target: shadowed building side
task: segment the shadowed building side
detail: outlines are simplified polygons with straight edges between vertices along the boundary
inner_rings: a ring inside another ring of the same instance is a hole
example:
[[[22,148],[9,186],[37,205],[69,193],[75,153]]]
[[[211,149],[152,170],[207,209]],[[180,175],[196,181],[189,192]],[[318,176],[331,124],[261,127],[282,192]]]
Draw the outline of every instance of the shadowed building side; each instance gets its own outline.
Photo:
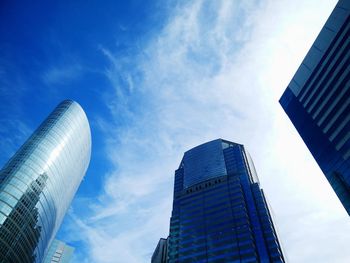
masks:
[[[331,14],[282,96],[280,100],[281,105],[320,167],[349,215],[350,215],[350,65],[350,0],[340,0]]]
[[[154,252],[151,259],[151,263],[166,263],[167,261],[167,253],[168,243],[168,239],[160,238],[160,239]]]

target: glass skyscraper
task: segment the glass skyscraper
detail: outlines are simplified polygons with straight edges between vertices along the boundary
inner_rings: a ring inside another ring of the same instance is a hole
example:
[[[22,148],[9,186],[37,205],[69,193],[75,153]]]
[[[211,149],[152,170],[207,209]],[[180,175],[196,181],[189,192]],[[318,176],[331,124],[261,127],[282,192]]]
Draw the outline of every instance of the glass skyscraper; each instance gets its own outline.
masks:
[[[0,171],[0,262],[32,263],[34,262],[41,263],[54,237],[86,171],[90,160],[91,148],[91,137],[89,124],[86,115],[78,103],[67,100],[59,104],[55,109]]]
[[[317,162],[350,216],[350,87],[350,0],[340,0],[328,19],[281,98],[280,103]]]
[[[50,247],[47,252],[44,260],[43,263],[67,263],[71,262],[72,256],[73,258],[74,248],[70,246],[59,240],[55,239],[51,243]]]
[[[263,191],[260,187],[253,163],[243,145],[238,144],[220,139],[218,139],[193,148],[185,153],[179,167],[175,172],[173,208],[170,223],[170,233],[168,239],[168,256],[160,262],[198,262],[284,262],[284,257],[277,236]]]

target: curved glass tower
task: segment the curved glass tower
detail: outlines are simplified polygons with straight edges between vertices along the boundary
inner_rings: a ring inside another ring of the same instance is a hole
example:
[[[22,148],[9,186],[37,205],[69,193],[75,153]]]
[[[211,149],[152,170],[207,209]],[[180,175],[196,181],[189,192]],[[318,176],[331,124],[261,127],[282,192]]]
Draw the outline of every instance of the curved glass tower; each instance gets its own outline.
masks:
[[[86,116],[79,104],[73,101],[67,100],[59,104],[55,109],[8,162],[0,172],[0,262],[19,262],[23,263],[42,262],[44,255],[55,235],[88,167],[91,151],[91,136],[89,124]]]
[[[162,257],[156,262],[183,263],[195,262],[199,263],[216,262],[285,262],[285,261],[264,193],[259,184],[258,179],[252,160],[243,145],[238,144],[221,139],[217,139],[198,146],[186,152],[175,174],[173,208],[170,223],[170,233],[168,239],[167,257]]]

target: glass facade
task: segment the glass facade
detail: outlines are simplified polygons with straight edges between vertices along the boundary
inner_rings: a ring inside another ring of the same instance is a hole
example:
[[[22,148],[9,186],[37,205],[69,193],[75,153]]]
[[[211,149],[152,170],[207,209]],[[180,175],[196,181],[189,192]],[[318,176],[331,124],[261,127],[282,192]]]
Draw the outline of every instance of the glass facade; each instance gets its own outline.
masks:
[[[173,263],[180,262],[285,262],[263,191],[259,185],[252,161],[242,145],[219,139],[196,147],[186,152],[179,167],[175,172],[173,209],[170,224],[170,232],[168,240],[168,253],[167,262]]]
[[[91,137],[89,124],[86,115],[78,103],[67,100],[59,104],[55,109],[0,171],[0,262],[18,262],[23,263],[42,262],[44,256],[56,233],[86,171],[90,160],[91,148]]]
[[[333,188],[349,215],[350,215],[350,80],[350,0],[340,0],[325,24],[281,98],[280,103],[302,138]]]
[[[43,263],[69,263],[73,257],[74,249],[73,247],[69,246],[63,242],[56,239],[55,238],[52,242],[50,247],[47,252],[44,260]]]

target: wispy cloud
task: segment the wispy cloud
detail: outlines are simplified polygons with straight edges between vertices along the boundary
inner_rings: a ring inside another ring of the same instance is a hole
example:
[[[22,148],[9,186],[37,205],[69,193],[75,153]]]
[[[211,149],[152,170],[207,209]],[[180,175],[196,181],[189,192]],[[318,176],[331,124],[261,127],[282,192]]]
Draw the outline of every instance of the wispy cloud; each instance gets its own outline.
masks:
[[[53,66],[51,67],[42,74],[42,79],[45,84],[49,86],[53,85],[57,85],[68,84],[72,81],[75,80],[81,76],[84,70],[82,66],[78,63],[74,62],[73,63],[65,65],[59,66]]]
[[[341,245],[350,242],[343,229],[350,230],[348,218],[315,163],[278,104],[279,98],[335,4],[324,1],[243,1],[197,1],[183,3],[173,8],[168,23],[145,44],[123,54],[104,48],[100,49],[111,64],[104,72],[113,87],[104,98],[115,121],[101,123],[106,133],[106,154],[115,167],[106,177],[103,194],[91,205],[92,217],[83,219],[75,217],[77,225],[86,239],[91,262],[148,262],[159,237],[166,236],[168,232],[172,195],[173,172],[177,167],[184,151],[203,142],[220,137],[247,145],[256,164],[260,180],[273,208],[281,238],[291,262],[313,262],[316,254],[320,256],[316,262],[327,262],[331,256],[338,263],[350,256]],[[328,249],[328,239],[336,235],[340,237],[339,246]]]

